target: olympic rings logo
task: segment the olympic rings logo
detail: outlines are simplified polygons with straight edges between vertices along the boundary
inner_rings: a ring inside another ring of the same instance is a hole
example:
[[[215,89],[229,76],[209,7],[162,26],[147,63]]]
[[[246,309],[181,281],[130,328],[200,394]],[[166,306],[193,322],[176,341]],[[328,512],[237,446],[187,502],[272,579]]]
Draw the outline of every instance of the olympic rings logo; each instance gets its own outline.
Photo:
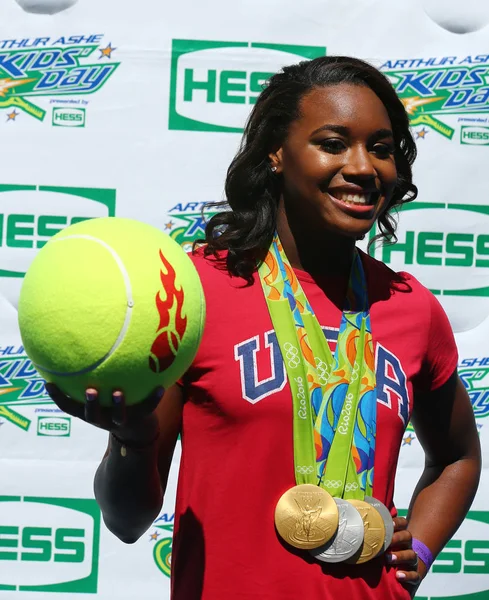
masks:
[[[360,366],[356,363],[355,363],[353,367],[353,370],[351,376],[351,381],[355,381],[358,379]]]
[[[299,474],[311,474],[314,472],[314,468],[311,466],[298,466],[297,465],[296,470]]]
[[[316,370],[317,370],[319,383],[323,386],[327,384],[330,375],[327,364],[319,358],[315,356]]]
[[[357,483],[348,483],[345,487],[345,491],[347,492],[356,491],[358,488],[359,487]]]
[[[326,487],[334,489],[337,489],[341,487],[343,483],[342,481],[338,480],[334,481],[330,480],[326,480],[324,483]]]
[[[298,349],[289,342],[284,343],[284,349],[286,353],[286,359],[288,363],[289,368],[296,368],[299,366],[300,362]]]

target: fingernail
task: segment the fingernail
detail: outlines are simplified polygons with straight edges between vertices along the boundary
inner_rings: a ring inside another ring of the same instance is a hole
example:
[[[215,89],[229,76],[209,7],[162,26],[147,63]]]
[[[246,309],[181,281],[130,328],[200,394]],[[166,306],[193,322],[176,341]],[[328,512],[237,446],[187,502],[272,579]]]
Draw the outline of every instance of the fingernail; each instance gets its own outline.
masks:
[[[397,560],[397,555],[393,554],[388,554],[387,556],[387,560],[390,562],[398,561]]]
[[[122,393],[119,391],[117,391],[113,393],[113,401],[116,403],[120,403],[122,399]]]
[[[406,578],[406,574],[402,572],[397,572],[396,575],[397,578],[400,579],[404,579]]]

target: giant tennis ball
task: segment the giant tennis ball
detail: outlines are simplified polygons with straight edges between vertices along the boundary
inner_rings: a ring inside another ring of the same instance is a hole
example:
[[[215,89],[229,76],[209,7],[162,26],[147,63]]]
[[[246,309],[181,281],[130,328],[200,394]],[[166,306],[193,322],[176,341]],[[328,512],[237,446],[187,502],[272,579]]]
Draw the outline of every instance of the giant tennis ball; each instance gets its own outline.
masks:
[[[40,374],[46,381],[54,383],[66,394],[79,401],[84,401],[86,388],[94,386],[99,392],[102,405],[110,405],[112,392],[117,388],[123,391],[128,405],[139,403],[158,386],[169,387],[188,369],[197,351],[202,335],[205,316],[205,303],[200,279],[190,259],[176,242],[154,227],[131,219],[110,217],[83,221],[73,225],[56,234],[38,253],[25,276],[20,295],[18,315],[22,340],[27,354]]]

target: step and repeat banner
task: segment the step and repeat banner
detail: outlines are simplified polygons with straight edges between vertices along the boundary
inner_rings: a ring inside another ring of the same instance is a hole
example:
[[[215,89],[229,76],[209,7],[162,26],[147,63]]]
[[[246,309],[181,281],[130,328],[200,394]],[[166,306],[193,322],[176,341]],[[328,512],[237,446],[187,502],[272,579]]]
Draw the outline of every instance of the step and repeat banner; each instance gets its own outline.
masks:
[[[105,449],[106,434],[60,412],[43,392],[43,384],[25,354],[18,331],[16,307],[23,277],[37,251],[58,231],[78,219],[114,215],[139,219],[159,227],[186,248],[205,230],[201,210],[205,203],[222,199],[225,171],[239,144],[243,123],[265,80],[283,65],[324,55],[347,54],[370,60],[390,78],[408,111],[420,154],[414,170],[420,197],[400,214],[397,246],[375,248],[375,256],[396,270],[409,270],[436,294],[450,317],[460,352],[460,374],[471,398],[486,460],[489,455],[489,202],[487,192],[489,138],[489,11],[484,4],[472,1],[310,0],[246,0],[240,3],[140,0],[2,0],[0,7],[0,600],[80,599],[82,593],[102,600],[143,598],[148,600],[169,598],[174,501],[180,449],[177,448],[164,507],[149,531],[134,545],[124,545],[106,530],[92,492],[93,475]],[[439,557],[419,591],[420,599],[489,600],[489,473],[484,469],[480,489],[467,519]],[[396,487],[396,505],[405,510],[423,466],[423,453],[414,431],[409,426],[403,440]]]

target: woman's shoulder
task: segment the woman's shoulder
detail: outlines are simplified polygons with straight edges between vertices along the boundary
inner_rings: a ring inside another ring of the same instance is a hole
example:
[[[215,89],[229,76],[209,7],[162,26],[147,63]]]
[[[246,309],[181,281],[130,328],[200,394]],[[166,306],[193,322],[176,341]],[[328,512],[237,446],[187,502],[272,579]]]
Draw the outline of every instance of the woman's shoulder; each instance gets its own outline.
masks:
[[[430,303],[433,296],[432,292],[425,286],[412,274],[406,271],[395,271],[381,261],[360,250],[369,288],[369,296],[373,293],[375,297],[394,298],[400,298],[405,302],[407,301],[416,303],[423,302]]]
[[[194,266],[200,275],[213,275],[217,272],[226,275],[228,274],[226,265],[227,251],[220,251],[215,254],[206,254],[206,245],[202,244],[203,245],[196,246],[188,255]]]
[[[228,250],[220,250],[212,254],[206,252],[206,245],[199,245],[188,255],[197,271],[204,287],[223,288],[238,288],[246,286],[246,281],[239,277],[231,275],[228,269],[227,262]]]

